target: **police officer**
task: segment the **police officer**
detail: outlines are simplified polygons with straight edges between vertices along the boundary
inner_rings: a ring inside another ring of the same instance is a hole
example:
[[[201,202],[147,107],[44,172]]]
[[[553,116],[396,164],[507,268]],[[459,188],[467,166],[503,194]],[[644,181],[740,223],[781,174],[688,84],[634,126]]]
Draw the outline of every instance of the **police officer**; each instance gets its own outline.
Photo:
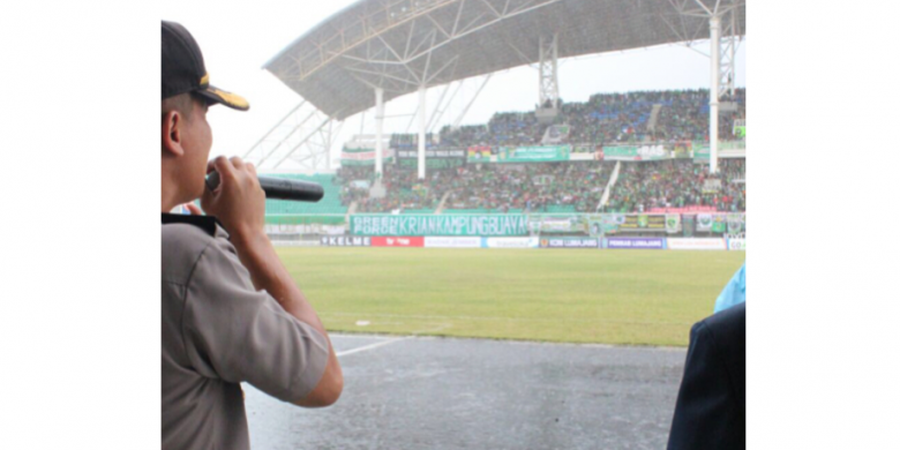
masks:
[[[240,382],[248,382],[269,395],[303,407],[331,406],[339,397],[343,387],[342,372],[326,332],[317,315],[278,258],[264,231],[265,195],[258,182],[254,166],[235,158],[220,157],[207,162],[213,137],[205,115],[209,106],[221,104],[243,111],[250,107],[243,98],[210,86],[201,51],[190,33],[179,24],[163,21],[162,26],[162,292],[162,444],[163,449],[249,449],[249,436]],[[191,215],[166,214],[177,206],[199,198],[207,216],[191,203]],[[205,173],[218,170],[222,182],[213,192],[205,188]]]

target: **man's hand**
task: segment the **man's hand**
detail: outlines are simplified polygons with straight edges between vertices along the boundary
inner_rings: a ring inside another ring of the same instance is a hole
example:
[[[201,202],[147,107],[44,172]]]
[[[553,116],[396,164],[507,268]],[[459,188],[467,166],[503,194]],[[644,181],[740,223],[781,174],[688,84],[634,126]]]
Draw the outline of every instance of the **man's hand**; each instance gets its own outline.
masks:
[[[207,172],[218,171],[220,179],[220,185],[213,191],[206,189],[201,199],[202,208],[209,214],[216,216],[230,234],[236,239],[246,239],[264,235],[265,194],[258,181],[255,167],[251,164],[245,163],[237,156],[230,159],[220,156],[208,163]]]

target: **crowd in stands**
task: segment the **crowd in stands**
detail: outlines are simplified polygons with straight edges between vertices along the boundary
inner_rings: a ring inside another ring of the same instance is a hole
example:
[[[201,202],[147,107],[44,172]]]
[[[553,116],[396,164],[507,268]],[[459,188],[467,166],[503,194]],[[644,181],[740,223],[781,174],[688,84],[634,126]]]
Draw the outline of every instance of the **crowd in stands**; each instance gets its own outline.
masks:
[[[339,169],[336,176],[343,185],[342,203],[348,207],[353,201],[357,202],[357,212],[388,212],[405,209],[413,209],[418,210],[427,209],[432,210],[436,208],[441,199],[440,192],[446,189],[447,183],[453,178],[452,171],[431,171],[424,180],[418,180],[417,171],[413,169],[398,168],[394,165],[386,164],[384,170],[381,181],[386,193],[384,197],[369,196],[371,190],[353,187],[353,181],[366,181],[361,185],[374,185],[375,179],[372,168],[350,167]]]
[[[670,91],[652,91],[606,94],[595,94],[586,102],[561,103],[560,112],[553,123],[569,125],[571,130],[565,142],[573,144],[609,145],[617,143],[639,143],[653,141],[708,141],[709,121],[709,101],[708,90],[674,90]],[[540,144],[546,125],[539,124],[534,111],[524,112],[497,112],[486,125],[465,126],[454,129],[448,126],[443,128],[440,133],[441,146],[465,147],[475,145],[507,146]],[[733,139],[732,127],[734,119],[745,116],[745,89],[737,88],[733,97],[722,100],[735,102],[738,108],[736,112],[719,116],[720,140]],[[656,123],[651,125],[651,116],[654,105],[660,105]]]
[[[746,192],[745,185],[745,159],[719,159],[719,172],[715,175],[709,175],[707,164],[696,164],[689,160],[670,160],[650,162],[635,162],[623,163],[616,183],[604,211],[629,213],[649,211],[654,208],[679,208],[689,206],[712,206],[718,211],[729,212],[745,211]],[[709,184],[708,180],[717,180]]]
[[[418,134],[400,133],[393,133],[391,137],[389,145],[391,149],[406,150],[413,150],[417,148]],[[434,140],[435,136],[431,133],[426,133],[426,147],[432,147],[434,144]]]
[[[480,170],[466,168],[460,172],[461,176],[458,183],[454,185],[447,200],[447,206],[456,209],[488,209],[503,212],[518,210],[533,212],[546,212],[548,207],[569,205],[577,212],[595,211],[612,171],[612,164],[590,161],[579,163],[558,163],[526,164],[518,166],[499,166],[495,168],[490,165],[482,165]]]
[[[424,180],[418,180],[416,171],[386,165],[381,179],[387,195],[380,198],[369,195],[369,190],[354,187],[354,181],[366,181],[362,185],[375,183],[371,168],[349,167],[339,169],[336,182],[342,185],[342,201],[345,206],[357,201],[357,212],[389,212],[399,210],[436,210],[447,193],[444,209],[475,209],[496,212],[522,211],[545,212],[549,207],[569,205],[576,212],[592,212],[596,210],[615,163],[579,162],[503,165],[493,164],[471,165],[443,171],[431,171]]]
[[[376,184],[372,167],[344,167],[337,172],[335,183],[342,186],[341,200],[344,205],[357,204],[356,212],[433,211],[443,205],[444,209],[541,212],[562,207],[575,212],[596,212],[615,163],[594,161],[513,164],[470,164],[446,170],[428,170],[426,179],[419,181],[415,168],[385,164],[381,182],[385,190],[385,196],[371,195],[370,187]],[[552,124],[540,124],[534,112],[498,112],[485,124],[442,129],[439,135],[427,134],[427,147],[489,147],[495,155],[501,146],[539,145],[549,125],[560,125],[550,131],[564,143],[572,144],[573,152],[592,151],[596,147],[643,143],[709,141],[709,90],[672,90],[592,95],[587,102],[560,102],[559,113]],[[745,211],[744,159],[720,159],[720,174],[709,176],[706,164],[698,164],[690,159],[649,162],[623,162],[618,179],[604,210],[612,212],[642,212],[665,207],[709,206],[721,211]],[[733,96],[721,101],[736,103],[738,111],[720,116],[720,140],[734,139],[732,128],[735,119],[745,117],[745,89],[739,88]],[[390,148],[401,150],[415,150],[418,136],[414,134],[392,134]],[[659,110],[654,120],[653,109]]]

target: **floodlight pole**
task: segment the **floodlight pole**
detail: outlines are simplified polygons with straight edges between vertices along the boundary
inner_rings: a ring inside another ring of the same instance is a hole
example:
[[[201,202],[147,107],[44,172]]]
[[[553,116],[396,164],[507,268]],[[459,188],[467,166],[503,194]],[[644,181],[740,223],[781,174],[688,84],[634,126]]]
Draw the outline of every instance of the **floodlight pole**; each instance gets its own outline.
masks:
[[[425,179],[425,170],[426,128],[427,124],[426,115],[426,88],[424,84],[419,85],[419,106],[418,110],[419,120],[418,147],[418,179]]]
[[[710,16],[710,37],[711,49],[710,53],[711,65],[711,84],[709,92],[710,98],[710,118],[709,122],[710,128],[710,159],[709,172],[713,174],[717,173],[718,145],[719,91],[720,66],[719,61],[720,56],[719,51],[720,40],[721,22],[719,14]]]
[[[375,114],[376,124],[376,146],[375,144],[376,160],[375,169],[376,175],[376,179],[380,179],[383,171],[383,125],[384,115],[383,88],[375,88],[376,102],[376,110]]]
[[[739,34],[737,28],[736,10],[743,5],[741,0],[716,0],[710,8],[704,0],[694,0],[694,8],[688,8],[689,0],[681,2],[669,0],[680,14],[692,17],[709,18],[711,78],[710,82],[709,99],[710,118],[709,123],[709,143],[710,153],[709,172],[715,174],[718,170],[718,128],[720,99],[726,92],[732,97],[728,102],[729,107],[733,107],[733,102],[735,79],[735,52]],[[722,37],[723,30],[727,37],[723,46]],[[724,31],[722,27],[723,18],[727,20]]]
[[[551,104],[551,108],[557,108],[559,95],[558,80],[558,34],[554,33],[551,39],[546,39],[542,34],[539,38],[539,99],[538,108],[542,108],[548,100]]]

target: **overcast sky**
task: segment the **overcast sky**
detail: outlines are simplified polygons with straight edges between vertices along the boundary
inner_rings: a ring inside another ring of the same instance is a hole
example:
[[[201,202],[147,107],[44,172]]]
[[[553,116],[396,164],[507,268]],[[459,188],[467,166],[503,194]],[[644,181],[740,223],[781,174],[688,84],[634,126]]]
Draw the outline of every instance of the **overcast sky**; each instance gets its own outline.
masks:
[[[245,3],[198,0],[162,0],[161,19],[179,22],[191,32],[201,47],[212,85],[244,96],[252,104],[249,112],[239,112],[221,107],[211,108],[209,118],[214,134],[213,155],[243,155],[302,99],[263,68],[263,64],[302,34],[323,20],[356,0],[303,1],[261,0]],[[560,95],[564,101],[585,101],[592,93],[708,87],[710,75],[709,58],[696,50],[708,53],[709,41],[700,41],[693,50],[683,45],[665,46],[564,60],[559,69]],[[463,124],[485,123],[495,111],[531,110],[537,101],[537,70],[531,67],[521,67],[494,75],[465,117]],[[414,94],[386,103],[386,114],[413,113],[416,99]],[[745,87],[746,38],[738,48],[736,84]],[[385,132],[406,130],[409,118],[386,119]],[[352,117],[345,122],[343,133],[346,137],[360,130],[359,117]],[[441,89],[429,89],[429,103],[434,104]],[[365,132],[375,132],[370,112]],[[453,120],[448,113],[442,121]],[[461,98],[455,106],[462,110]]]

